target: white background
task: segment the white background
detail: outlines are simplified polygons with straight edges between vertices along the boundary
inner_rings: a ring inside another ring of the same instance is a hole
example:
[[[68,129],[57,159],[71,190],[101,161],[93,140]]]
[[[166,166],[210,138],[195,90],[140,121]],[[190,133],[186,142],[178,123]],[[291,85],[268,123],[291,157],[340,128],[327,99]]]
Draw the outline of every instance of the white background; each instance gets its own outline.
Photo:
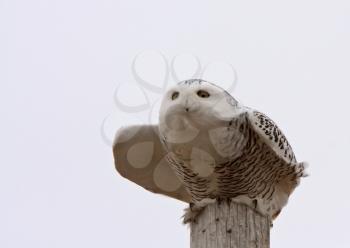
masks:
[[[272,247],[349,247],[350,202],[349,197],[350,150],[349,117],[350,97],[350,4],[348,0],[242,1],[173,1],[63,0],[39,1],[0,0],[0,198],[0,248],[79,247],[137,247],[168,248],[189,247],[189,230],[179,222],[185,205],[172,199],[154,195],[123,179],[115,172],[111,149],[101,138],[100,129],[103,119],[115,110],[113,92],[119,83],[125,83],[123,97],[133,102],[139,100],[131,88],[135,86],[130,67],[132,60],[137,53],[146,49],[160,50],[169,58],[184,52],[195,54],[203,61],[224,60],[234,64],[240,79],[233,94],[248,105],[269,114],[283,129],[294,148],[297,157],[310,163],[311,176],[303,181],[274,225],[271,235]],[[122,118],[117,115],[114,129],[134,118],[134,113]],[[153,70],[149,77],[157,77],[159,70],[150,63],[144,71]]]

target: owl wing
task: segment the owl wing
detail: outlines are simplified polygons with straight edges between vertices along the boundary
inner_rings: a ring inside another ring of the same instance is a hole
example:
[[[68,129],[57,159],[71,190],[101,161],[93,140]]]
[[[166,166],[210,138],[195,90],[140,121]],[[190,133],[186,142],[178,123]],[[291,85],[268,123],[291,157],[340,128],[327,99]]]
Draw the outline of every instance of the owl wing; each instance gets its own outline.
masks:
[[[165,158],[167,154],[161,143],[158,131],[158,126],[152,125],[141,125],[139,126],[130,126],[119,130],[116,135],[113,147],[113,151],[116,170],[125,178],[135,183],[151,192],[168,196],[189,203],[191,199],[184,186],[177,177]]]
[[[288,163],[297,163],[296,158],[291,146],[283,133],[280,129],[269,117],[262,113],[258,111],[252,110],[248,110],[248,119],[253,129],[259,136],[276,154],[278,156]]]

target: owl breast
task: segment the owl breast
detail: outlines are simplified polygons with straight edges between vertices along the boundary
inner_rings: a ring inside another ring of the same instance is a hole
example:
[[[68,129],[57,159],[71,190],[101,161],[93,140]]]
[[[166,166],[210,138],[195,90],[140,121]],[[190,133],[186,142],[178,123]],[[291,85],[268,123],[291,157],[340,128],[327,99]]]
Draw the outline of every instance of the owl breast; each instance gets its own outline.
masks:
[[[192,140],[182,143],[173,143],[165,141],[168,152],[167,158],[169,163],[176,173],[178,177],[184,184],[191,197],[193,202],[198,202],[206,198],[227,198],[234,199],[249,205],[256,201],[260,211],[272,215],[280,210],[285,203],[288,195],[283,190],[284,185],[280,183],[284,181],[292,181],[295,174],[295,168],[292,166],[285,166],[285,161],[276,155],[274,151],[264,143],[249,125],[246,117],[242,116],[227,123],[227,126],[211,128],[206,130],[199,130]]]
[[[244,131],[243,124],[240,117],[236,119],[225,123],[225,126],[217,126],[206,129],[197,129],[190,132],[182,131],[186,137],[177,137],[177,141],[182,140],[186,140],[186,142],[171,142],[167,137],[170,132],[163,132],[163,140],[168,151],[168,161],[195,201],[199,201],[205,198],[215,198],[221,194],[223,181],[219,172],[223,165],[243,155],[247,140]],[[187,137],[192,137],[191,140]]]

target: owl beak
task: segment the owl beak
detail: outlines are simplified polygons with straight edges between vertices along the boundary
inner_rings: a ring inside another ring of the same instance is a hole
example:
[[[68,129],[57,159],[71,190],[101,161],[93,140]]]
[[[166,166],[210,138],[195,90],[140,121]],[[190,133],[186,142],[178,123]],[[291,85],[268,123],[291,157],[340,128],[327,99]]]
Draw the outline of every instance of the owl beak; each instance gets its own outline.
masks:
[[[184,109],[186,113],[190,112],[190,106],[189,108],[190,102],[189,104],[189,99],[186,99],[184,106]]]
[[[184,103],[183,104],[183,110],[186,114],[190,114],[194,113],[198,111],[198,104],[191,99],[186,99]]]

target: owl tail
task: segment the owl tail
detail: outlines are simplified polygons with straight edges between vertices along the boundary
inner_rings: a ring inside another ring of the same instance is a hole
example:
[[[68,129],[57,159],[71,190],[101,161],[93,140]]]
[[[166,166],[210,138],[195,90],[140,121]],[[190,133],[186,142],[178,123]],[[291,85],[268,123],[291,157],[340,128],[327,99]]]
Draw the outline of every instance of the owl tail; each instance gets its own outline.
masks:
[[[310,175],[307,170],[308,166],[309,168],[309,163],[307,162],[300,162],[302,163],[298,163],[297,169],[295,170],[297,170],[301,173],[300,176],[301,177],[306,177],[310,176]]]
[[[307,177],[310,175],[309,174],[306,170],[307,166],[308,168],[308,163],[306,162],[302,162],[300,163],[294,164],[294,173],[290,173],[286,178],[278,183],[277,187],[280,192],[284,192],[285,193],[288,199],[289,196],[299,184],[302,177]],[[282,207],[283,206],[287,203],[287,199],[286,201],[283,197],[279,199],[279,203]],[[281,197],[282,196],[284,194],[280,193]]]

